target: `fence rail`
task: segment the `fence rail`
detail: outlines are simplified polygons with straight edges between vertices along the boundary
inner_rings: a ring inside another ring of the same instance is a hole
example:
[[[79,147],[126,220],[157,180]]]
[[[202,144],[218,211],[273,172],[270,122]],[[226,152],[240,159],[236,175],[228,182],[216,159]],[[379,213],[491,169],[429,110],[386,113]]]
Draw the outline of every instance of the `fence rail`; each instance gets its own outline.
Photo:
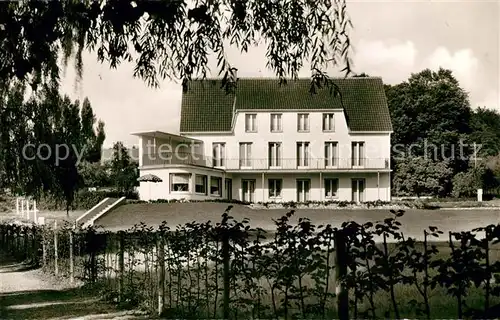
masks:
[[[116,233],[87,229],[74,229],[72,225],[36,226],[0,225],[1,246],[16,257],[42,267],[44,271],[101,288],[109,300],[132,307],[141,307],[164,316],[178,318],[303,318],[375,318],[382,317],[399,318],[410,308],[415,315],[420,312],[428,317],[443,317],[431,309],[430,290],[439,290],[441,300],[447,295],[455,303],[455,317],[462,318],[472,311],[470,301],[483,301],[479,308],[486,312],[495,303],[500,303],[500,225],[493,225],[473,231],[443,235],[434,227],[424,231],[424,242],[417,242],[399,233],[401,211],[393,212],[391,217],[383,221],[361,225],[351,222],[345,223],[341,229],[329,226],[314,226],[308,219],[300,219],[296,226],[289,223],[292,212],[276,221],[276,230],[272,232],[251,228],[248,221],[234,221],[227,212],[223,214],[221,223],[192,223],[172,229],[166,224],[153,228],[142,225]],[[389,305],[379,306],[375,296],[387,293]],[[411,297],[404,296],[402,284],[414,288]],[[481,299],[467,296],[481,289]],[[412,301],[419,297],[421,301],[408,307],[410,297]],[[380,243],[375,243],[376,236],[384,240]],[[431,241],[440,238],[445,241],[437,243]],[[479,239],[479,232],[486,236]]]

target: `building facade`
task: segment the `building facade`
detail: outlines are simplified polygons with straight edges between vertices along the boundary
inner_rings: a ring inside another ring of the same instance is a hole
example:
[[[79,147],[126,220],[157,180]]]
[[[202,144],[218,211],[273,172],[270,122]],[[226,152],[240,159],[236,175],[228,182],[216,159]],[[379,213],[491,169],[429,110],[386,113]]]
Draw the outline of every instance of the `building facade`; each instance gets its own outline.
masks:
[[[249,202],[366,201],[390,201],[390,138],[392,127],[382,81],[380,78],[351,78],[334,80],[341,94],[334,97],[328,88],[318,89],[315,94],[310,94],[310,79],[300,79],[280,86],[277,79],[238,79],[235,91],[230,94],[220,88],[220,81],[211,80],[193,81],[183,95],[181,110],[180,135],[156,131],[135,133],[139,140],[139,166],[141,175],[152,174],[158,176],[163,182],[142,182],[138,190],[142,200],[167,199],[209,199],[224,198]]]

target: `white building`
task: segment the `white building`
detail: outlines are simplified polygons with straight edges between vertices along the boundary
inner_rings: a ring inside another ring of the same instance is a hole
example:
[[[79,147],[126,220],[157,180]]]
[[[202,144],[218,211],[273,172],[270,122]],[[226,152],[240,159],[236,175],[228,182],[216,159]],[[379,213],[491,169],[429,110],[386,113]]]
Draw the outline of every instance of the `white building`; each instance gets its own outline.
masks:
[[[152,174],[162,179],[160,183],[142,182],[139,188],[140,198],[144,200],[167,199],[206,199],[225,198],[250,202],[327,201],[390,201],[390,138],[392,127],[382,79],[370,78],[333,79],[342,96],[333,96],[327,88],[320,89],[314,94],[310,94],[310,79],[300,79],[281,86],[277,79],[238,79],[235,92],[229,93],[222,89],[220,80],[193,81],[183,94],[181,112],[180,135],[157,131],[134,133],[139,139],[139,166],[141,175]]]

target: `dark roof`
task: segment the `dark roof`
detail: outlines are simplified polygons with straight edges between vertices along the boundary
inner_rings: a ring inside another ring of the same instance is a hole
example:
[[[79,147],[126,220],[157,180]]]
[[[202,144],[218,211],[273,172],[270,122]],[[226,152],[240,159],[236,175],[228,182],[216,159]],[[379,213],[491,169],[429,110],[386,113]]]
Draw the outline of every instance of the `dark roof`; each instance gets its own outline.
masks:
[[[238,79],[237,87],[234,93],[228,93],[222,88],[220,79],[196,80],[191,82],[187,91],[183,93],[181,111],[180,132],[217,132],[232,131],[232,124],[233,112],[239,110],[279,110],[344,109],[348,125],[351,131],[393,131],[382,79],[371,77],[351,78],[332,79],[339,88],[342,98],[333,96],[328,88],[318,89],[314,95],[310,93],[310,79],[301,79],[288,81],[286,85],[280,85],[278,79],[248,78]]]

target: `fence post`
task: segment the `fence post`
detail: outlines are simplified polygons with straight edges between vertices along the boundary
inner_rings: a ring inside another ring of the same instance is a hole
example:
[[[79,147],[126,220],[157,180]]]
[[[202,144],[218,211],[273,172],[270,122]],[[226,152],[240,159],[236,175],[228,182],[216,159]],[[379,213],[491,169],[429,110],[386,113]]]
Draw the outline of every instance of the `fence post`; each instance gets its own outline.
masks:
[[[19,254],[21,250],[20,249],[21,244],[20,233],[20,226],[16,226],[16,244],[15,255],[16,259],[19,259]]]
[[[223,230],[222,239],[222,248],[223,270],[223,316],[225,320],[229,319],[229,312],[230,290],[230,275],[229,277],[230,270],[230,266],[229,243],[229,235],[228,230]]]
[[[38,247],[39,249],[37,235],[37,230],[36,226],[34,226],[30,229],[32,230],[31,235],[32,233],[32,246],[31,244],[32,250],[32,264],[37,267],[39,266],[38,253]]]
[[[27,226],[23,227],[22,226],[23,238],[23,244],[24,248],[23,253],[23,261],[27,259],[30,254],[30,249],[28,243],[29,235]]]
[[[47,242],[46,235],[46,230],[45,227],[42,231],[42,268],[44,269],[46,268],[47,254],[47,249],[46,240]]]
[[[38,224],[38,218],[37,211],[36,200],[34,200],[33,205],[33,209],[34,219],[33,219],[35,224]]]
[[[55,276],[58,276],[58,245],[57,226],[57,220],[55,220],[54,223],[54,268]]]
[[[124,234],[123,230],[118,232],[119,236],[119,244],[118,261],[119,273],[118,275],[119,279],[118,284],[118,288],[119,302],[123,302],[124,286],[124,259],[125,243]]]
[[[162,315],[164,309],[165,297],[165,245],[162,232],[160,230],[157,234],[157,247],[158,253],[157,260],[158,258],[157,265],[159,269],[158,272],[159,276],[158,281],[158,315]]]
[[[347,263],[346,240],[344,230],[337,230],[335,233],[335,254],[336,286],[338,318],[341,320],[349,320],[349,304],[348,291],[345,284],[345,278],[347,274]]]
[[[74,283],[74,255],[73,250],[74,246],[73,231],[71,230],[69,230],[69,260],[70,266],[69,264],[70,279],[70,283]]]

